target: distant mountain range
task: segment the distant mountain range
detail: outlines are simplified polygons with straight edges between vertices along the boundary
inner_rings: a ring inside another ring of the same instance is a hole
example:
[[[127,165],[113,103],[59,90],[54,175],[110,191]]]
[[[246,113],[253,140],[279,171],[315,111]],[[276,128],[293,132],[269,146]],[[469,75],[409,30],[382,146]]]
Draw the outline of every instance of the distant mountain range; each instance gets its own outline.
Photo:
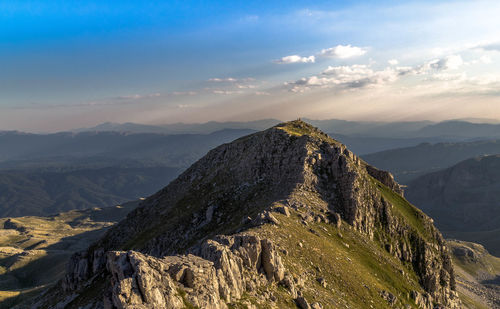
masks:
[[[169,135],[149,133],[104,132],[60,133],[44,135],[13,132],[4,132],[0,134],[0,185],[0,217],[7,216],[48,215],[73,209],[109,206],[152,194],[166,185],[189,165],[214,147],[255,131],[244,129],[228,129],[206,134],[189,134]]]
[[[185,123],[177,123],[161,125],[150,125],[127,122],[128,123],[120,123],[106,122],[90,128],[83,128],[72,130],[74,132],[91,132],[116,131],[121,132],[144,133],[178,134],[207,134],[226,129],[240,129],[261,130],[275,125],[281,122],[280,120],[274,119],[265,119],[261,120],[246,122],[220,122],[212,121],[204,123],[195,123],[191,124]]]
[[[400,122],[351,121],[336,119],[321,120],[303,119],[306,121],[326,132],[336,135],[344,135],[366,137],[401,138],[424,138],[435,137],[446,138],[454,140],[461,139],[492,138],[500,138],[500,124],[488,123],[478,123],[462,120],[455,120],[439,122],[423,121]],[[161,125],[149,125],[133,123],[112,123],[108,122],[89,128],[83,128],[74,130],[74,132],[103,131],[114,131],[140,133],[155,133],[170,134],[201,133],[205,134],[224,129],[241,129],[262,130],[277,124],[281,120],[273,119],[264,119],[250,122],[218,122],[196,123],[192,124],[180,123]]]
[[[101,160],[109,159],[116,162],[127,160],[138,161],[143,163],[179,167],[186,167],[204,154],[210,149],[223,143],[228,142],[255,131],[247,129],[226,129],[207,134],[189,134],[169,135],[150,133],[106,132],[88,132],[76,133],[66,132],[43,135],[44,134],[31,134],[15,132],[6,132],[0,133],[0,168],[16,168],[20,165],[26,165],[26,161],[37,162],[49,161],[60,160],[76,161],[91,157],[97,157]]]
[[[445,235],[455,236],[460,235],[461,239],[482,243],[494,254],[500,257],[500,155],[493,155],[474,158],[463,161],[449,168],[422,176],[410,182],[405,194],[408,200],[420,208],[435,220],[437,225]]]
[[[423,143],[415,146],[388,150],[362,156],[367,162],[382,169],[390,171],[400,183],[406,184],[419,176],[435,171],[449,167],[463,160],[478,156],[500,154],[500,140],[483,140],[483,141],[448,143],[436,143],[438,144]]]

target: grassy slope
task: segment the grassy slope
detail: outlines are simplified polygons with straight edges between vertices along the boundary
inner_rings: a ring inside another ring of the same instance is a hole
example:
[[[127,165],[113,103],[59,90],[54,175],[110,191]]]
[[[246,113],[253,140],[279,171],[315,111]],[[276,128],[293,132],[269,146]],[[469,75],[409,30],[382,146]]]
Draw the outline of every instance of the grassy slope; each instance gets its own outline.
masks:
[[[422,292],[415,274],[403,266],[398,260],[391,256],[384,250],[361,234],[351,229],[347,224],[343,224],[340,229],[330,224],[322,223],[310,223],[307,227],[301,223],[297,212],[293,211],[290,217],[279,214],[275,215],[280,222],[279,226],[267,225],[251,230],[251,232],[274,240],[278,247],[287,250],[288,255],[281,254],[286,268],[293,274],[301,274],[304,281],[304,296],[310,303],[319,302],[326,308],[338,308],[342,307],[363,308],[369,304],[371,308],[387,308],[387,302],[380,296],[380,292],[384,290],[392,293],[404,304],[409,304],[412,308],[416,306],[407,296],[412,289]],[[278,299],[277,304],[279,308],[296,308],[287,291],[280,287],[273,285],[273,293]],[[321,277],[328,283],[325,289],[316,280]],[[256,304],[256,300],[249,299]],[[315,230],[313,234],[309,229]]]

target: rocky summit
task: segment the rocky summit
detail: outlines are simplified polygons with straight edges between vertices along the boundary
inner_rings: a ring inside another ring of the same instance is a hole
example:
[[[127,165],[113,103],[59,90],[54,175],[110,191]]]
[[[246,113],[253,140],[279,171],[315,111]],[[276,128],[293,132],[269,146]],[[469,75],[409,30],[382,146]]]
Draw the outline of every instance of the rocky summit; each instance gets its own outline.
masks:
[[[344,146],[312,126],[299,120],[279,125],[220,146],[211,151],[163,189],[150,197],[85,251],[76,254],[71,258],[65,278],[28,305],[35,308],[339,308],[461,308],[461,303],[455,291],[455,276],[447,246],[431,219],[404,199],[402,190],[390,174],[368,165]]]

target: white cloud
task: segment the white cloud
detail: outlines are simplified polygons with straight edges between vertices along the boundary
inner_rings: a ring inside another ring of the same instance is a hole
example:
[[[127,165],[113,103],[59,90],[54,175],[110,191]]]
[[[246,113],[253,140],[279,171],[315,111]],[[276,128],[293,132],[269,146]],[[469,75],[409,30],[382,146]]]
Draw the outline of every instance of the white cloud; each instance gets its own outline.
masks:
[[[229,77],[221,78],[215,77],[217,78],[212,78],[208,79],[208,82],[219,83],[242,83],[251,82],[255,81],[255,78],[250,77],[240,78]]]
[[[367,52],[366,49],[354,46],[353,46],[349,45],[338,45],[330,48],[324,49],[320,52],[315,55],[312,55],[308,57],[303,57],[299,55],[294,55],[286,56],[272,62],[281,64],[300,63],[315,63],[317,58],[323,57],[324,58],[332,58],[345,59],[359,56],[363,55]]]
[[[229,77],[225,78],[211,78],[207,80],[210,82],[235,82],[239,81],[235,78]]]
[[[445,57],[435,59],[428,61],[421,65],[413,66],[399,66],[395,68],[399,76],[408,75],[420,75],[439,72],[449,70],[454,70],[458,69],[465,64],[465,63],[460,55],[450,55]]]
[[[173,95],[178,96],[190,96],[195,95],[198,93],[195,91],[175,91],[177,92],[172,92]]]
[[[400,64],[398,63],[400,62],[396,59],[392,59],[388,60],[388,63],[393,66]]]
[[[318,55],[318,56],[335,58],[344,59],[361,56],[365,54],[367,52],[366,49],[354,46],[353,46],[349,45],[339,45],[327,49],[323,49]]]
[[[286,84],[288,86],[292,86],[291,91],[296,92],[302,92],[314,88],[328,88],[345,89],[362,88],[395,81],[400,74],[400,72],[391,68],[387,68],[383,70],[375,71],[367,65],[355,64],[357,65],[345,66],[330,66],[319,75],[316,75],[305,78]]]
[[[241,94],[244,92],[240,91],[224,90],[220,90],[216,89],[217,90],[212,90],[213,95],[214,94],[221,95],[226,95]]]
[[[437,73],[430,75],[432,76],[426,80],[429,81],[465,81],[467,80],[467,76],[465,72],[459,73],[453,74],[455,73],[440,72],[442,73]]]
[[[479,61],[485,64],[489,64],[493,62],[492,61],[491,57],[487,55],[484,55],[480,57]]]
[[[303,57],[302,57],[298,55],[289,55],[291,56],[286,56],[281,58],[281,59],[273,61],[276,63],[282,64],[299,63],[314,63],[315,61],[315,56]]]
[[[451,74],[446,72],[449,70],[455,70],[461,67],[465,63],[460,55],[450,55],[442,58],[429,61],[417,66],[399,66],[395,67],[391,66],[385,68],[381,70],[375,70],[369,65],[364,65],[358,64],[347,66],[330,66],[318,75],[303,78],[291,83],[286,83],[287,86],[292,86],[291,90],[295,92],[302,92],[314,88],[324,88],[349,89],[362,88],[390,83],[394,82],[403,76],[412,75],[425,75],[429,76],[426,80],[452,81],[450,80],[458,81],[466,79],[463,74]],[[391,62],[395,64],[396,60]]]

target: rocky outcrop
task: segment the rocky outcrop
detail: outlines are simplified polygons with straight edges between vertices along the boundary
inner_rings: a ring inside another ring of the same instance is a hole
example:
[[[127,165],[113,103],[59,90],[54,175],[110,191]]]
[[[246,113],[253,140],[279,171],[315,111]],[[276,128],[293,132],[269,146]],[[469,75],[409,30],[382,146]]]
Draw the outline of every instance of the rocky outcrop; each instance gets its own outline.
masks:
[[[98,278],[105,278],[107,289],[105,300],[99,300],[105,306],[147,308],[169,303],[173,308],[182,302],[188,302],[201,308],[223,308],[247,295],[262,293],[262,288],[279,284],[285,287],[295,303],[301,306],[320,308],[321,304],[315,302],[310,305],[301,293],[299,274],[287,273],[280,253],[295,249],[278,250],[272,235],[262,236],[258,227],[269,225],[276,229],[286,229],[286,220],[299,220],[306,233],[303,237],[319,237],[319,233],[308,225],[313,223],[332,224],[338,229],[345,228],[352,229],[360,237],[380,246],[416,274],[425,299],[452,308],[458,308],[459,302],[454,291],[454,275],[448,251],[440,234],[427,216],[404,200],[401,189],[389,173],[370,167],[342,145],[318,130],[297,120],[240,139],[212,150],[168,186],[148,199],[88,250],[73,257],[69,264],[68,273],[62,285],[66,293],[76,293]],[[387,291],[383,296],[390,304],[402,300]],[[324,289],[332,289],[329,284],[317,282]],[[272,301],[269,295],[264,301]]]
[[[369,175],[376,179],[389,188],[395,192],[403,196],[404,192],[402,188],[394,179],[393,175],[390,173],[386,171],[380,170],[370,165],[366,165],[366,169]]]
[[[226,304],[239,300],[244,293],[255,293],[260,286],[280,282],[284,279],[285,271],[281,258],[272,241],[247,234],[239,234],[232,236],[219,236],[205,241],[199,246],[192,249],[192,253],[158,258],[133,251],[108,251],[103,258],[110,284],[100,306],[111,308],[184,308],[188,304],[199,308],[216,309],[228,308]],[[64,282],[66,290],[76,289],[76,286],[70,286],[71,282],[81,282],[81,278],[89,277],[88,260],[85,255],[75,255],[72,260],[73,270]]]
[[[177,291],[177,287],[170,275],[169,270],[173,268],[172,272],[176,275],[174,272],[178,268],[185,265],[191,267],[189,271],[206,271],[205,276],[209,279],[214,279],[214,272],[209,272],[211,265],[207,265],[202,263],[195,264],[196,260],[190,260],[186,259],[185,263],[180,259],[176,259],[172,257],[161,260],[132,251],[128,252],[121,252],[111,251],[107,253],[107,268],[110,273],[111,278],[110,283],[110,293],[103,298],[104,307],[129,308],[182,308],[184,305],[182,297]],[[187,285],[194,286],[194,275],[190,272],[184,271],[181,278],[176,278]],[[201,286],[197,288],[210,287],[209,286]]]

